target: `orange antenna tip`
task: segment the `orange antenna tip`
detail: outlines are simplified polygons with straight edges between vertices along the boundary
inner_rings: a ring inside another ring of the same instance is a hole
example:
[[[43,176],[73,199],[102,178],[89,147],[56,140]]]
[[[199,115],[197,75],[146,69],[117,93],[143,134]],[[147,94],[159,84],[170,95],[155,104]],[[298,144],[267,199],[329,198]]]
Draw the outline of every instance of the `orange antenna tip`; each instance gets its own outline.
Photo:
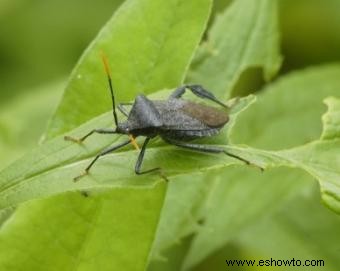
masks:
[[[104,53],[105,52],[101,51],[101,55],[102,61],[103,62],[105,71],[108,76],[111,77],[110,74],[111,74],[108,62],[108,58],[107,57]]]

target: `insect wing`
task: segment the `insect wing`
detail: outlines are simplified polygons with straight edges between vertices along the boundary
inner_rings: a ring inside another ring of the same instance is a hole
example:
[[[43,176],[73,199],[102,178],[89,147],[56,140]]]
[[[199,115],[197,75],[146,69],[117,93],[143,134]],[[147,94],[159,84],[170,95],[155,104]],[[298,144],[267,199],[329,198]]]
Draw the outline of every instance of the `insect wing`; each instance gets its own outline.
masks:
[[[227,113],[221,110],[208,106],[191,102],[186,102],[180,110],[184,113],[193,118],[213,128],[218,128],[223,126],[229,121],[229,117]]]

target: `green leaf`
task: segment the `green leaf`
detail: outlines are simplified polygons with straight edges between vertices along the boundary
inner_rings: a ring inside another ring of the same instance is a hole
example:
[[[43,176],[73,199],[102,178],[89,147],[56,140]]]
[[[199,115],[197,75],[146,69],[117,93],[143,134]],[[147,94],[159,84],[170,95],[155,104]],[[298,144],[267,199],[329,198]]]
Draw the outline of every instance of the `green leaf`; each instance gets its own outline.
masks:
[[[321,101],[327,96],[337,94],[340,86],[339,76],[340,70],[340,65],[330,65],[304,71],[287,76],[286,79],[279,82],[268,88],[262,99],[259,99],[259,103],[245,113],[235,127],[235,131],[244,123],[257,124],[254,128],[255,131],[251,137],[248,133],[248,139],[243,138],[245,142],[251,140],[256,143],[252,145],[268,148],[273,148],[274,143],[275,145],[282,148],[286,146],[301,144],[314,138],[321,134],[320,122],[316,121],[317,115],[321,113],[323,109]],[[327,104],[331,106],[329,111],[323,118],[324,129],[321,139],[334,139],[332,140],[316,140],[308,144],[285,151],[279,152],[281,157],[286,159],[292,164],[304,169],[319,180],[321,187],[322,197],[325,203],[333,210],[339,213],[340,209],[339,201],[340,199],[340,185],[339,156],[338,151],[340,142],[339,138],[334,138],[338,133],[338,129],[336,125],[338,117],[337,113],[337,102],[333,99],[327,99]],[[242,141],[242,135],[247,134],[241,129],[231,137]],[[279,142],[269,131],[278,131],[280,135]],[[300,91],[293,91],[294,87]],[[294,103],[290,103],[293,96]],[[262,105],[261,109],[257,105]],[[256,116],[252,115],[256,111]],[[290,112],[285,114],[282,112]]]
[[[340,86],[340,64],[333,64],[314,67],[299,71],[293,72],[281,78],[274,83],[267,86],[258,96],[257,103],[253,104],[249,109],[239,116],[238,120],[230,134],[230,140],[236,144],[244,144],[263,149],[285,149],[301,145],[319,138],[322,131],[322,125],[320,116],[323,114],[326,108],[322,102],[327,96],[338,95]]]
[[[255,179],[256,184],[259,185],[252,195],[254,205],[257,205],[257,193],[264,195],[263,199],[280,196],[274,209],[270,204],[260,212],[239,230],[231,234],[229,242],[222,248],[211,255],[196,267],[192,271],[202,271],[212,269],[218,271],[226,270],[226,260],[238,259],[243,260],[288,260],[295,259],[304,263],[304,260],[324,260],[324,267],[313,267],[317,269],[329,268],[336,270],[339,265],[338,246],[340,239],[340,217],[331,212],[319,202],[319,189],[316,183],[306,174],[302,174],[295,170],[296,175],[289,169],[274,169],[271,175],[274,179]],[[223,215],[229,217],[229,224],[220,230],[221,238],[229,234],[229,227],[237,223],[250,206],[248,201],[242,201],[243,187],[253,186],[254,177],[233,183],[232,190],[240,196],[240,201],[236,196],[232,206],[226,206]],[[298,269],[309,271],[312,267],[302,266],[289,267],[272,266],[263,267],[259,270],[276,270],[281,271]],[[242,271],[258,271],[257,262],[254,267],[240,266],[234,266],[231,270]],[[281,195],[279,191],[284,183],[286,188],[291,187],[288,195],[286,195],[287,190],[283,189]],[[232,213],[236,216],[228,216],[231,209],[236,210]],[[218,230],[210,227],[211,232]],[[214,212],[214,205],[209,211]],[[271,189],[266,190],[268,183]],[[285,178],[286,172],[290,175]],[[277,170],[277,174],[272,174]],[[218,206],[223,210],[223,206]]]
[[[324,100],[325,104],[327,105],[328,109],[327,113],[323,115],[323,119],[322,117],[324,127],[323,132],[321,136],[321,139],[326,140],[330,140],[335,139],[340,137],[340,100],[335,98],[336,97],[328,97],[328,98]]]
[[[166,185],[162,184],[150,189],[139,189],[125,188],[117,189],[98,194],[90,193],[85,196],[78,192],[69,193],[44,200],[32,201],[20,207],[17,211],[2,227],[0,233],[0,269],[8,271],[15,270],[119,270],[124,266],[124,270],[144,270],[148,261],[148,256],[154,237],[165,192]]]
[[[208,41],[200,47],[194,59],[186,81],[191,82],[198,82],[214,92],[217,96],[225,98],[229,96],[233,87],[240,76],[248,67],[258,66],[263,68],[268,78],[275,75],[281,62],[278,46],[277,7],[276,1],[262,1],[258,2],[241,0],[235,1],[217,18],[209,32]],[[191,172],[191,177],[181,176],[174,177],[169,186],[154,249],[154,259],[160,258],[163,251],[171,246],[180,242],[181,238],[197,231],[198,227],[197,221],[206,217],[198,212],[200,205],[204,205],[206,198],[214,187],[215,183],[207,181],[222,173],[218,170],[210,174],[196,174],[195,170]],[[224,132],[214,141],[222,144],[226,144]],[[225,7],[226,1],[214,3],[214,8],[221,6]],[[196,257],[197,262],[202,258]],[[175,215],[179,219],[172,219]],[[192,182],[193,178],[195,182],[193,186]]]
[[[247,68],[256,67],[263,68],[265,80],[270,80],[277,72],[281,63],[281,58],[279,54],[278,24],[277,13],[277,1],[267,0],[256,1],[246,0],[233,1],[224,13],[217,17],[216,21],[209,33],[207,42],[201,50],[195,61],[193,68],[190,72],[187,81],[192,82],[199,82],[207,88],[212,90],[218,96],[225,99],[232,95],[232,90],[240,76]]]
[[[48,119],[53,113],[54,108],[53,104],[60,99],[62,89],[64,85],[64,80],[50,84],[41,86],[34,89],[26,89],[27,93],[24,95],[19,95],[18,98],[12,100],[1,106],[0,113],[0,169],[4,168],[17,159],[36,146],[37,143],[47,125]],[[39,110],[34,109],[39,108]]]
[[[18,161],[0,174],[1,187],[9,192],[1,199],[6,206],[41,197],[47,198],[36,202],[27,202],[20,207],[18,216],[14,216],[5,222],[0,235],[7,245],[13,243],[13,249],[0,250],[2,264],[15,270],[22,268],[40,269],[53,268],[50,262],[55,262],[56,270],[110,270],[116,266],[125,270],[144,270],[153,240],[164,197],[164,181],[158,185],[159,175],[137,178],[133,172],[133,166],[138,154],[134,151],[124,151],[117,153],[113,168],[110,162],[97,170],[103,174],[93,179],[91,175],[75,185],[71,179],[80,173],[89,161],[83,160],[92,156],[105,146],[117,141],[120,137],[102,137],[99,143],[95,137],[82,146],[65,142],[60,135]],[[182,82],[191,58],[204,30],[211,4],[209,0],[190,1],[174,0],[164,2],[128,0],[99,35],[80,61],[71,78],[66,93],[48,132],[50,138],[111,109],[106,80],[97,52],[103,49],[115,66],[112,75],[117,92],[118,100],[131,100],[138,91],[148,93],[167,86],[177,86]],[[112,126],[112,113],[108,113],[92,120],[71,133],[83,134],[94,128]],[[90,203],[82,207],[83,201],[79,194],[68,192],[72,190],[81,190],[84,195],[89,195]],[[26,240],[34,242],[27,257]],[[47,228],[40,237],[35,228],[38,224],[41,229]],[[66,231],[75,219],[76,223],[74,231]],[[63,242],[56,242],[56,236],[63,236]],[[12,256],[20,257],[22,261],[14,261]],[[55,200],[49,196],[61,193]],[[60,227],[60,221],[66,221],[65,227]],[[98,202],[105,204],[102,208],[97,208]],[[53,229],[53,234],[49,234],[49,229]],[[50,251],[45,251],[47,243]],[[20,229],[14,225],[23,225]],[[128,152],[132,156],[124,156]],[[9,177],[13,182],[7,182]],[[71,214],[67,210],[74,210]]]
[[[340,263],[338,249],[338,245],[340,241],[340,217],[336,216],[319,203],[318,186],[311,183],[303,188],[305,189],[300,189],[282,206],[274,213],[270,214],[263,219],[251,225],[236,238],[235,243],[244,247],[249,251],[252,251],[264,258],[269,259],[290,259],[294,258],[303,262],[305,260],[324,260],[324,267],[313,267],[321,270],[324,268],[337,269]],[[311,267],[305,267],[302,266],[297,269],[309,271]]]
[[[329,141],[317,141],[294,149],[281,152],[281,156],[287,158],[292,164],[304,169],[319,180],[321,188],[322,198],[325,204],[334,211],[340,214],[340,164],[339,160],[340,139]]]
[[[80,174],[91,161],[87,158],[92,157],[104,148],[111,144],[115,144],[123,140],[123,136],[115,135],[101,136],[99,141],[95,134],[82,144],[65,141],[62,136],[49,141],[17,161],[0,173],[0,209],[35,198],[46,197],[51,195],[68,191],[109,188],[124,186],[152,186],[162,178],[157,174],[136,176],[133,169],[137,156],[137,152],[128,147],[103,157],[97,162],[90,175],[86,176],[77,183],[73,182],[72,178]],[[173,146],[161,144],[156,144],[148,149],[145,162],[143,167],[148,168],[156,165],[164,168],[164,174],[169,178],[176,175],[189,174],[198,170],[202,172],[210,169],[240,162],[223,154],[198,154],[192,151],[179,149]],[[112,122],[112,113],[109,112],[90,121],[71,132],[71,136],[78,137],[97,127],[109,127]],[[231,124],[236,116],[254,100],[253,96],[240,99],[239,105],[231,113]],[[226,148],[233,152],[233,147],[223,146]],[[236,149],[235,154],[243,152]],[[226,137],[223,142],[226,143]]]
[[[135,224],[141,232],[147,227],[154,235],[157,220],[153,220],[154,224],[147,224],[139,225],[134,219],[128,223],[120,220],[129,214],[136,217],[137,221],[144,220],[145,210],[149,209],[155,216],[159,215],[165,193],[156,187],[164,187],[164,181],[160,184],[155,184],[159,177],[150,175],[143,177],[135,175],[133,171],[134,161],[137,155],[135,151],[122,151],[99,161],[97,169],[89,176],[76,183],[72,182],[72,176],[79,174],[89,161],[83,161],[79,164],[74,161],[92,154],[95,150],[121,137],[108,137],[99,142],[96,138],[92,138],[82,146],[64,141],[60,136],[46,143],[1,173],[0,179],[2,188],[1,203],[3,207],[39,197],[47,197],[58,193],[62,193],[57,200],[50,198],[38,202],[26,203],[19,210],[3,227],[1,233],[4,247],[16,239],[11,250],[1,250],[0,256],[3,260],[3,266],[13,266],[13,271],[18,264],[36,269],[36,261],[30,261],[21,255],[22,248],[30,240],[37,240],[32,247],[31,254],[38,262],[52,258],[65,263],[65,270],[74,264],[81,270],[85,266],[95,265],[97,261],[102,262],[105,271],[105,263],[112,260],[112,256],[102,260],[101,255],[89,263],[83,255],[83,246],[88,247],[88,254],[100,254],[101,249],[93,245],[91,234],[88,241],[86,233],[92,231],[86,227],[79,228],[79,224],[92,219],[103,220],[108,224],[96,224],[98,235],[102,235],[101,231],[116,230],[111,224],[116,222],[118,227],[126,227],[129,232],[125,236],[118,231],[106,235],[99,240],[106,240],[108,235],[121,240],[131,247],[129,236],[133,236],[133,242],[140,242],[146,245],[153,241],[149,234],[137,236],[129,231]],[[198,169],[202,171],[235,163],[231,158],[218,156],[202,155],[186,151],[181,151],[172,147],[156,144],[147,152],[153,157],[149,164],[160,165],[160,160],[164,160],[162,164],[167,170],[165,174],[170,177],[177,174],[184,174],[191,180],[191,172]],[[72,133],[81,134],[101,124],[108,124],[113,120],[110,112],[100,117],[96,118]],[[123,248],[117,252],[118,245],[110,245],[109,250],[115,252],[114,261],[120,263],[125,259],[122,255],[137,253],[145,253],[150,251],[150,247],[135,248],[127,253]],[[63,235],[66,228],[71,228],[68,223],[76,223],[75,228],[78,235],[74,236],[72,231],[61,241],[66,247],[55,246],[50,240],[56,236]],[[89,195],[90,201],[95,200],[84,207],[87,212],[79,218],[72,215],[82,213],[83,209],[78,206],[84,204],[79,192],[70,194],[69,190],[80,190],[85,195]],[[147,204],[136,200],[137,194],[143,194],[150,190],[159,197],[157,201],[150,203],[150,198],[145,200]],[[232,120],[254,97],[240,99],[240,106],[236,106],[231,113]],[[109,202],[98,215],[97,201],[106,201],[101,197],[102,193],[111,194]],[[42,232],[41,239],[37,239],[35,230],[38,224],[42,228],[46,227],[46,232]],[[41,247],[44,242],[51,244],[48,252],[41,253]],[[22,262],[12,262],[7,253],[16,257],[22,257]],[[115,220],[105,221],[113,212]],[[65,210],[65,206],[74,210],[71,215]],[[64,227],[60,228],[60,220],[67,220]],[[80,254],[75,264],[73,254]],[[16,223],[20,224],[25,231],[16,227]],[[136,267],[129,270],[140,270],[142,267]],[[118,210],[125,210],[126,214],[122,214]],[[13,178],[11,182],[3,177]],[[52,235],[47,231],[54,229]],[[138,210],[134,205],[141,206]],[[112,201],[118,202],[113,206]],[[151,203],[153,207],[147,207]],[[42,269],[46,266],[42,263]],[[248,99],[248,103],[243,102]],[[126,197],[126,201],[121,200]],[[67,254],[71,250],[71,255]]]
[[[254,104],[240,116],[231,134],[233,139],[242,142],[242,136],[246,138],[248,144],[255,145],[261,143],[273,148],[304,143],[307,138],[312,139],[320,134],[320,116],[323,109],[321,101],[327,95],[337,93],[340,86],[339,78],[340,70],[338,65],[331,65],[294,73],[285,77],[265,90],[259,97],[259,102]],[[299,182],[291,184],[286,180],[294,179],[298,180],[302,179],[301,173],[287,169],[279,171],[270,172],[256,176],[255,172],[242,170],[233,171],[229,168],[224,174],[219,170],[216,174],[221,178],[209,192],[210,196],[204,206],[210,206],[211,209],[203,209],[201,215],[195,215],[204,219],[205,223],[194,240],[184,262],[184,267],[192,267],[227,242],[255,219],[267,214],[284,203],[291,193],[304,188]],[[280,166],[299,167],[318,179],[321,185],[323,201],[334,211],[339,212],[339,192],[340,176],[338,158],[339,141],[335,140],[328,142],[318,141],[285,151],[269,152],[265,154],[271,156],[270,166]],[[337,116],[335,107],[323,117],[326,134],[337,132]],[[245,180],[246,185],[233,189],[233,185],[224,180],[231,180],[238,183]],[[326,100],[327,104],[338,105],[334,98]],[[247,196],[252,199],[251,209],[248,205]],[[258,184],[257,181],[267,180],[265,184]],[[215,174],[210,174],[209,178],[216,178]],[[236,221],[231,221],[232,217],[237,217]],[[258,135],[252,131],[260,131]],[[280,187],[274,180],[279,181]],[[253,159],[258,162],[259,157]],[[240,215],[239,210],[244,210]],[[242,199],[237,205],[238,199]],[[225,206],[222,210],[220,206]],[[273,137],[270,141],[269,136]]]
[[[339,122],[340,116],[339,112],[340,100],[333,97],[329,97],[325,101],[328,107],[328,112],[323,117],[323,131],[321,137],[322,141],[318,141],[306,147],[301,147],[301,152],[305,154],[305,159],[311,164],[309,168],[320,181],[322,196],[325,203],[333,210],[340,214],[340,171],[339,162],[340,160],[339,155],[340,143]],[[314,157],[315,153],[319,156]]]
[[[321,101],[328,96],[338,94],[340,83],[339,75],[340,71],[340,65],[334,64],[310,69],[300,72],[292,73],[265,90],[262,97],[260,96],[257,103],[241,115],[231,134],[232,142],[243,142],[257,147],[275,149],[287,148],[308,142],[321,136],[321,140],[316,140],[308,144],[285,151],[279,152],[281,157],[287,159],[289,163],[304,169],[318,179],[320,183],[323,201],[333,210],[339,212],[340,179],[338,151],[339,147],[339,139],[333,138],[338,132],[336,124],[338,117],[336,113],[337,103],[332,99],[326,100],[328,105],[332,105],[331,109],[323,118],[324,131],[321,130],[320,116],[324,108]],[[281,137],[274,136],[272,130]],[[327,138],[334,140],[323,141]]]
[[[107,83],[100,58],[100,51],[104,51],[111,63],[112,77],[117,101],[130,101],[139,93],[148,94],[160,89],[176,87],[182,83],[190,61],[204,31],[210,10],[211,0],[186,1],[182,0],[156,1],[152,0],[127,0],[118,10],[85,52],[73,72],[60,105],[52,121],[47,134],[49,138],[59,135],[76,127],[88,120],[111,109],[111,101],[108,90]]]
[[[134,250],[130,252],[137,259],[135,267],[128,265],[129,270],[145,269],[147,260],[164,196],[165,182],[156,174],[138,177],[134,176],[132,168],[137,154],[127,148],[100,160],[89,176],[74,184],[70,179],[79,173],[89,163],[87,159],[103,147],[116,142],[120,136],[110,136],[97,143],[97,137],[90,138],[84,145],[71,144],[57,137],[0,173],[0,207],[6,207],[39,197],[48,197],[57,193],[63,193],[60,201],[54,202],[51,198],[41,201],[44,206],[40,209],[31,202],[26,203],[22,208],[28,207],[18,217],[7,220],[2,228],[6,230],[4,235],[0,232],[1,243],[7,243],[6,249],[0,250],[0,260],[5,268],[12,267],[17,270],[16,261],[10,259],[20,257],[19,265],[36,269],[36,262],[43,267],[45,259],[49,263],[55,261],[56,270],[65,269],[57,263],[58,259],[67,264],[68,269],[91,270],[95,268],[109,268],[110,256],[114,254],[120,267],[125,265],[128,249],[119,249],[125,245]],[[178,182],[175,187],[172,183],[168,184],[172,190],[167,196],[165,208],[177,218],[160,221],[160,231],[164,234],[167,226],[172,228],[168,236],[157,236],[155,248],[159,250],[172,244],[173,240],[196,231],[203,236],[198,235],[191,247],[184,266],[193,266],[236,234],[252,221],[256,220],[258,214],[270,206],[269,211],[273,210],[295,192],[295,188],[300,189],[299,178],[300,170],[291,171],[276,169],[279,174],[272,174],[271,168],[261,175],[259,171],[249,168],[229,168],[237,162],[222,155],[199,154],[178,149],[155,142],[148,150],[144,167],[149,168],[160,164],[169,180]],[[265,151],[245,146],[228,146],[226,138],[227,129],[222,132],[219,138],[209,141],[264,167],[296,167],[304,170],[318,179],[322,186],[323,199],[334,210],[339,211],[339,157],[336,152],[339,148],[339,139],[332,139],[337,132],[333,127],[337,119],[330,112],[336,112],[337,106],[330,105],[329,118],[324,127],[325,140],[320,140],[298,147],[283,136],[282,145],[296,148],[279,151]],[[84,213],[80,219],[91,217],[89,225],[97,224],[98,228],[88,231],[85,224],[79,228],[81,232],[75,239],[66,234],[64,243],[55,242],[51,245],[50,254],[40,252],[56,236],[63,235],[69,224],[62,228],[54,219],[75,221],[60,206],[67,206],[68,210],[75,208],[74,213]],[[110,126],[112,122],[111,112],[93,119],[98,114],[93,111],[88,118],[92,120],[69,133],[78,136],[98,126]],[[57,229],[52,234],[42,235],[42,241],[37,242],[32,254],[25,252],[25,244],[41,236],[27,231],[33,225],[43,225],[39,228]],[[203,173],[210,172],[213,186],[209,187],[201,176],[198,182],[198,188],[189,189],[194,177],[193,172]],[[331,90],[336,84],[332,77],[322,77],[314,82],[320,86],[329,85]],[[253,101],[252,96],[241,100],[240,108],[234,107],[233,118]],[[135,232],[124,232],[133,229],[124,223],[134,224],[139,222],[140,229],[148,228],[144,235],[141,231]],[[73,247],[77,256],[69,260],[61,248]],[[240,193],[230,193],[248,176],[249,183],[254,182],[247,188],[248,182],[244,183]],[[101,246],[105,240],[109,240],[112,234],[116,243],[106,250]],[[297,178],[296,184],[291,186],[284,182],[284,177]],[[227,85],[230,78],[224,74],[216,84]],[[226,222],[230,224],[227,237],[217,239],[222,235]],[[224,217],[223,208],[227,203],[232,217]],[[265,181],[269,179],[272,183],[266,186],[257,181],[264,175]],[[259,2],[263,7],[276,6],[276,2]],[[285,104],[293,103],[295,95],[291,92]],[[210,73],[201,73],[201,78],[209,77],[214,70],[209,69]],[[69,111],[65,109],[61,118],[65,122]],[[15,242],[15,248],[6,253],[8,245]],[[201,230],[196,223],[200,218],[205,228]],[[170,209],[171,195],[175,201],[175,209]],[[57,207],[49,216],[48,208],[52,205]],[[75,190],[79,190],[90,197],[81,197]],[[271,181],[280,175],[278,186]],[[175,198],[176,192],[182,189],[180,199]],[[73,93],[73,102],[77,103],[78,94]],[[93,101],[88,98],[83,100],[87,106]],[[81,207],[85,200],[90,200],[89,207],[85,201],[84,211]],[[301,82],[307,78],[306,74],[300,74]],[[24,259],[23,252],[17,253],[17,248],[29,255]],[[306,84],[300,84],[299,89],[307,89]],[[73,114],[74,126],[79,119]],[[106,220],[112,213],[117,214],[114,218]],[[187,191],[189,203],[183,200]],[[69,199],[75,196],[76,200],[65,204]],[[244,72],[232,67],[236,74]],[[237,76],[230,81],[232,85],[237,81]],[[96,208],[104,203],[108,208]],[[144,216],[144,204],[149,212]],[[217,226],[217,231],[215,236],[212,226]],[[16,223],[23,228],[14,230]],[[256,200],[256,204],[250,204],[249,199]],[[86,237],[80,240],[78,236],[83,236],[85,231]],[[244,216],[240,216],[239,210],[244,211]],[[320,120],[320,112],[314,120]],[[20,232],[20,238],[16,238],[16,232]],[[278,132],[276,139],[282,141]],[[278,103],[273,103],[273,107],[279,107]],[[29,220],[35,223],[22,223]],[[268,12],[265,17],[272,18]],[[222,178],[230,180],[227,184]],[[255,123],[247,122],[250,127]],[[109,228],[116,223],[113,227],[113,233]],[[203,57],[203,64],[208,58]],[[271,129],[264,130],[270,134]],[[109,222],[103,226],[102,221]],[[226,90],[221,88],[220,94]],[[288,196],[280,192],[286,191]],[[138,201],[140,192],[142,199]],[[268,106],[264,103],[263,110]],[[236,3],[246,3],[242,0]],[[15,257],[6,260],[11,255]],[[273,121],[266,124],[277,123]],[[223,171],[228,166],[228,171]],[[215,177],[220,174],[220,179]],[[131,239],[136,235],[137,239]],[[107,256],[102,257],[108,251]],[[97,231],[98,235],[92,233]]]
[[[286,204],[292,194],[300,192],[311,178],[307,178],[299,171],[287,168],[266,170],[263,174],[236,168],[220,171],[208,175],[208,178],[217,180],[209,193],[209,198],[204,201],[200,217],[206,221],[194,239],[184,264],[187,268],[195,265],[229,242],[258,220]],[[324,109],[321,101],[326,96],[337,93],[340,86],[339,75],[340,69],[339,65],[328,65],[289,74],[267,88],[258,95],[258,102],[253,104],[239,116],[231,132],[231,138],[234,142],[243,143],[264,148],[278,149],[305,143],[307,139],[315,139],[321,134],[320,117]],[[321,185],[323,200],[331,209],[338,212],[338,189],[340,182],[339,165],[337,155],[338,143],[334,142],[327,144],[317,141],[310,144],[285,151],[270,152],[273,157],[279,158],[272,166],[285,165],[291,167],[299,167],[318,179]],[[336,109],[323,116],[324,129],[336,127],[334,118]],[[327,99],[328,103],[337,104],[333,99]],[[251,197],[251,205],[248,201]]]
[[[164,203],[162,214],[159,224],[153,250],[152,258],[153,263],[164,262],[168,256],[164,252],[168,249],[181,243],[183,238],[190,235],[199,229],[199,226],[197,222],[198,213],[202,202],[211,189],[212,183],[205,178],[205,174],[192,172],[192,174],[185,176],[180,176],[174,177],[168,185],[168,188]]]
[[[82,0],[75,0],[71,2],[66,0],[48,2],[43,1],[34,3],[22,1],[1,0],[0,5],[0,30],[2,34],[0,38],[1,49],[0,76],[1,85],[0,98],[1,108],[10,99],[14,99],[28,92],[27,87],[45,84],[60,77],[65,77],[79,57],[81,52],[93,38],[98,30],[112,14],[112,12],[125,0],[95,1],[86,3]],[[54,112],[58,101],[52,103]]]
[[[293,195],[297,193],[310,178],[306,178],[307,174],[300,170],[283,168],[268,169],[263,172],[237,167],[228,167],[230,168],[210,173],[209,178],[214,180],[213,186],[201,209],[201,216],[204,223],[198,230],[184,261],[184,267],[189,268],[195,266],[212,254],[230,242],[250,226],[255,224],[264,217],[272,213],[289,199]]]
[[[192,233],[198,229],[197,217],[200,206],[213,186],[212,182],[207,182],[206,173],[205,175],[207,163],[203,162],[199,169],[200,170],[194,169],[189,173],[184,175],[182,174],[172,177],[168,189],[155,243],[153,251],[153,259],[157,260],[162,258],[162,252],[174,244],[178,244],[182,238]],[[250,96],[234,101],[230,100],[230,104],[234,104],[230,112],[230,120],[227,129],[218,136],[213,139],[209,139],[206,143],[213,143],[226,144],[227,133],[231,128],[235,122],[238,114],[244,110],[255,101],[255,97],[251,95]],[[212,169],[216,168],[220,169],[227,165],[220,165],[221,159],[222,158],[219,154],[220,158]],[[204,159],[204,154],[198,154],[197,159]],[[176,220],[172,219],[177,216]],[[202,161],[198,161],[195,163],[199,163]],[[192,182],[194,179],[194,185]]]

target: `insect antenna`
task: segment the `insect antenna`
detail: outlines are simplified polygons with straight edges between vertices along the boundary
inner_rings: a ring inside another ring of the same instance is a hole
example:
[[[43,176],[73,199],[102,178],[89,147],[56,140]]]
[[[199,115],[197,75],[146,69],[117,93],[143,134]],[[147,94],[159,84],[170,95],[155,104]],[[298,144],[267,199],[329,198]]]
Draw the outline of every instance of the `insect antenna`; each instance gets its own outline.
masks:
[[[112,83],[111,74],[108,62],[108,60],[105,54],[102,51],[101,55],[105,71],[106,74],[108,79],[109,87],[111,95],[112,100],[113,112],[114,119],[116,127],[118,126],[118,119],[117,114],[115,108],[116,108],[115,104],[115,100],[113,91],[113,87]],[[129,133],[129,137],[133,146],[138,150],[140,150],[140,149],[133,135]]]
[[[108,80],[110,92],[111,94],[113,114],[114,120],[116,127],[118,126],[118,120],[116,111],[115,100],[113,91],[113,87],[112,83],[111,74],[107,58],[103,52],[102,51],[101,55],[105,71]]]

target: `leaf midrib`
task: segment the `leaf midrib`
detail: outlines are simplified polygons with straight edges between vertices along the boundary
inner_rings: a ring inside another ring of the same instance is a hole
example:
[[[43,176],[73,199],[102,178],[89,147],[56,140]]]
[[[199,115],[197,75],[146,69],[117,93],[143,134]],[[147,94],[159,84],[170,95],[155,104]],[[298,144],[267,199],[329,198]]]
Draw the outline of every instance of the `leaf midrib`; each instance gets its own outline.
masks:
[[[14,181],[12,181],[10,185],[1,190],[0,194],[19,186],[23,185],[24,183],[29,182],[40,175],[45,174],[51,171],[57,170],[67,166],[67,168],[86,161],[93,156],[89,155],[82,159],[74,161],[70,163],[65,162],[61,164],[53,166],[45,170],[39,171],[41,172],[36,172],[28,177],[23,177],[19,178]],[[168,150],[174,149],[191,153],[199,153],[192,150],[181,148],[171,145],[163,145],[159,146],[151,146],[147,149],[154,151],[169,149]],[[209,166],[201,169],[198,171],[202,172],[227,166],[235,163],[239,163],[238,161],[234,161],[231,157],[230,164],[221,163],[214,166]],[[113,158],[118,155],[129,155],[137,150],[131,148],[130,150],[120,151],[110,154],[104,157],[111,157]],[[173,177],[187,175],[193,173],[190,171],[184,171],[180,172],[173,172],[166,176],[171,178]],[[215,156],[223,156],[224,154],[200,153],[200,155]],[[92,185],[88,188],[98,188],[103,187],[102,185]],[[120,185],[111,184],[113,185],[105,185],[105,187],[120,187]],[[163,180],[161,176],[155,180],[155,182]],[[214,144],[214,146],[224,147],[227,145],[220,145]],[[82,186],[81,189],[85,189]]]

